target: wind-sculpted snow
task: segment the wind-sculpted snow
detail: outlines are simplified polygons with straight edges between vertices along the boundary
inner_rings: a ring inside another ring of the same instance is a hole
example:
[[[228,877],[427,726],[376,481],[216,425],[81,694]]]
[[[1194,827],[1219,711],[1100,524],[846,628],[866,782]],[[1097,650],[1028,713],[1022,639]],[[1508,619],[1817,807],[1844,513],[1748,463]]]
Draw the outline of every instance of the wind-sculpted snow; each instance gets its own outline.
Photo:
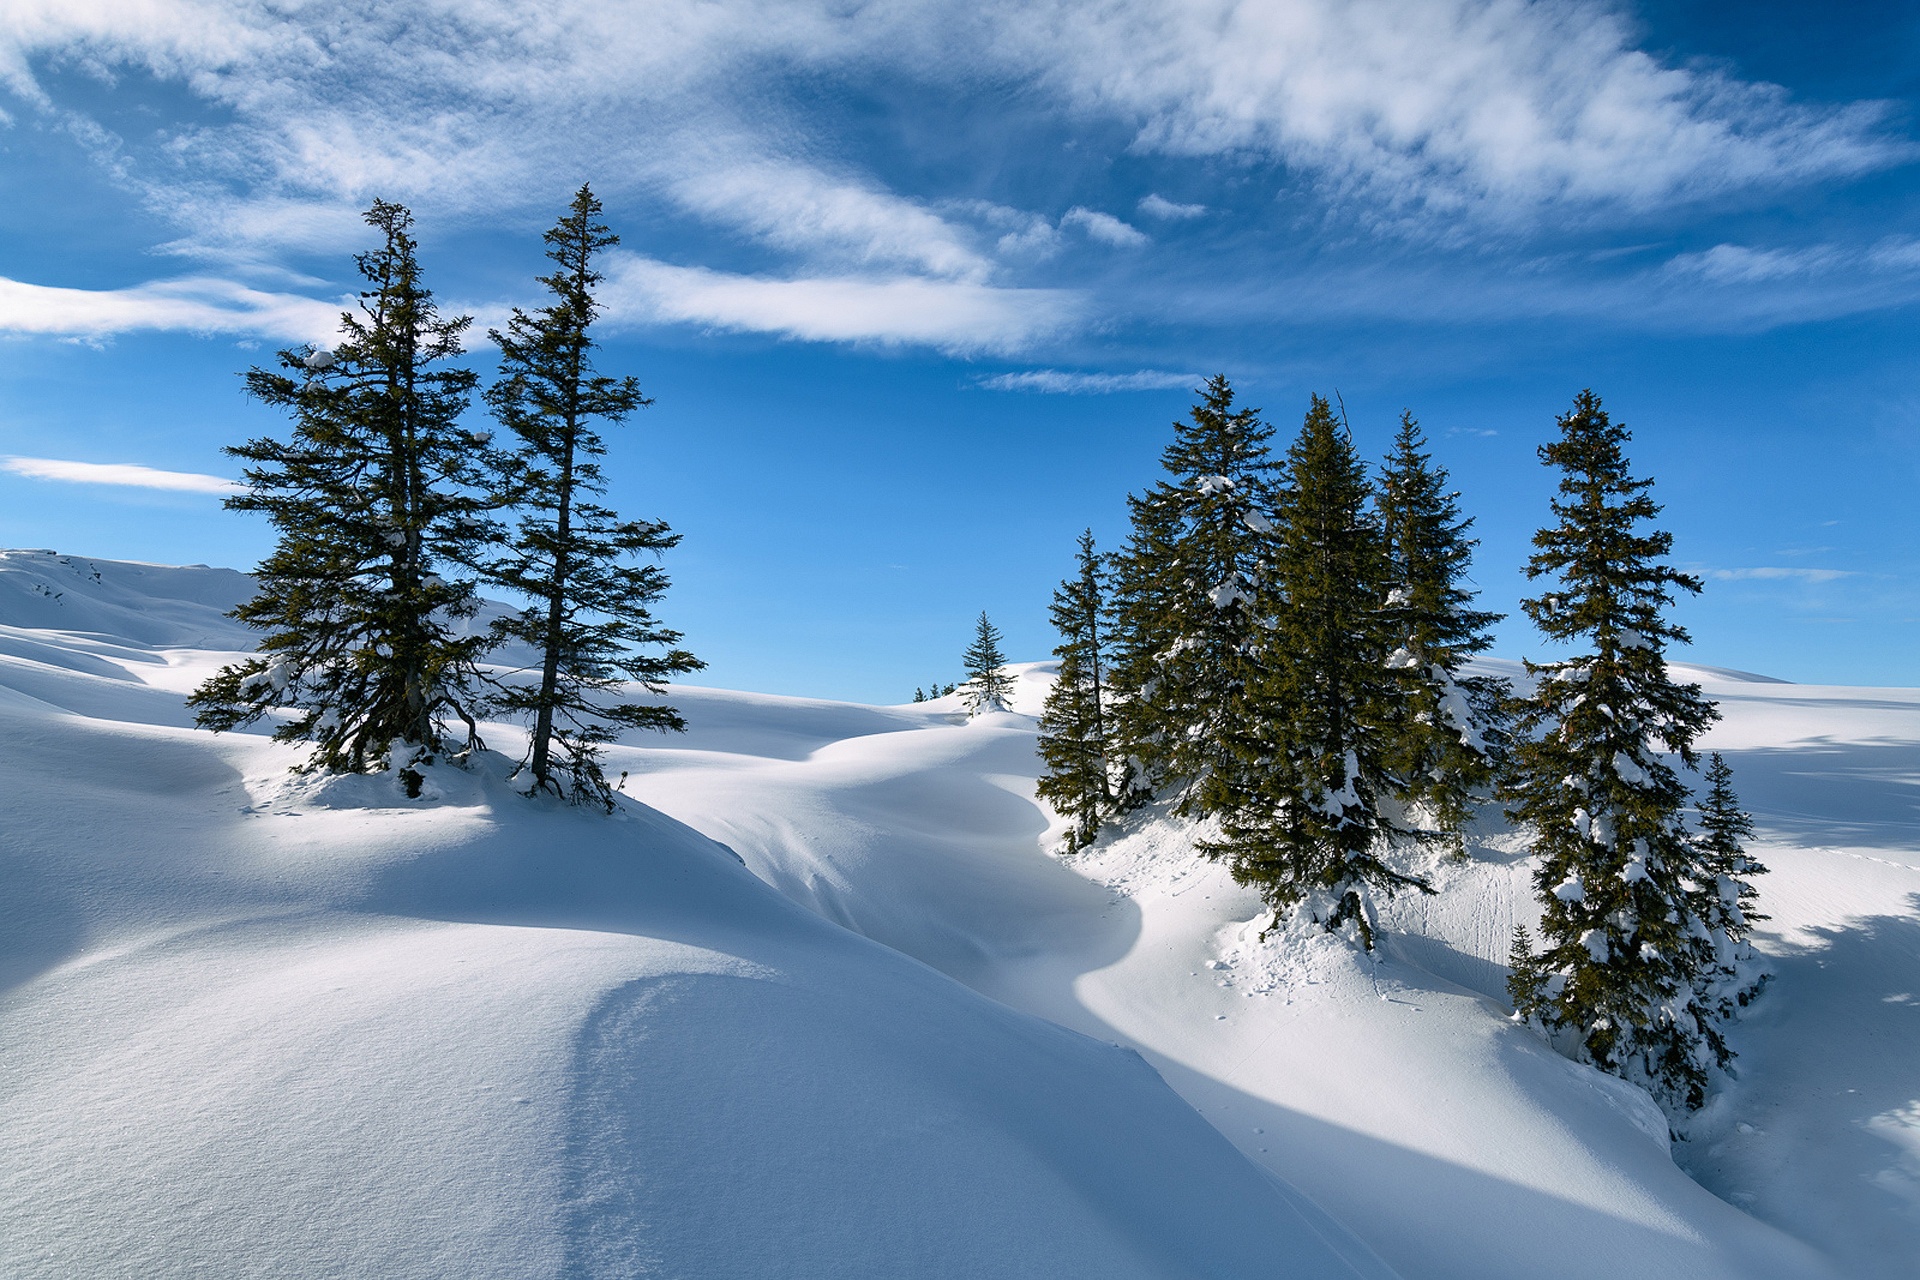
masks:
[[[82,627],[23,626],[0,594],[0,622],[33,642],[0,664],[0,1275],[11,1277],[218,1276],[1126,1277],[1392,1274],[1327,1216],[1236,1150],[1134,1053],[988,1000],[921,964],[805,911],[751,875],[731,850],[630,799],[611,819],[527,800],[507,786],[505,757],[433,771],[418,802],[385,777],[311,779],[287,773],[297,754],[254,733],[215,737],[191,728],[178,699],[237,639],[208,622],[213,651],[191,650],[204,581],[142,572],[148,597],[122,585],[149,567],[75,561],[101,570],[94,600],[83,576],[53,604]],[[820,711],[828,724],[885,727],[904,711]],[[113,617],[162,619],[143,639],[97,634]],[[771,727],[773,760],[809,736]]]
[[[1313,934],[1258,940],[1258,899],[1193,854],[1193,830],[1142,814],[1073,860],[1042,854],[1062,828],[1031,807],[1033,721],[1017,714],[958,721],[943,704],[889,710],[921,717],[918,727],[823,746],[805,758],[746,750],[700,757],[638,741],[619,753],[633,792],[734,846],[759,875],[822,914],[919,957],[1000,1000],[1138,1049],[1246,1154],[1314,1197],[1407,1277],[1906,1277],[1920,1248],[1920,966],[1912,939],[1920,923],[1920,692],[1811,689],[1710,667],[1680,667],[1679,676],[1703,682],[1728,715],[1703,745],[1726,752],[1759,823],[1764,946],[1777,976],[1735,1036],[1742,1074],[1671,1144],[1661,1112],[1640,1090],[1561,1058],[1505,1017],[1505,959],[1515,921],[1538,922],[1525,844],[1490,815],[1466,861],[1425,864],[1442,893],[1404,896],[1384,908],[1385,942],[1376,961]],[[1024,668],[1022,710],[1036,710],[1048,669]],[[1517,663],[1475,664],[1523,680]],[[735,694],[735,732],[750,704]]]
[[[417,803],[386,778],[299,779],[263,731],[214,737],[192,728],[180,696],[248,639],[219,616],[249,585],[239,574],[0,553],[0,1276],[900,1276],[1902,1277],[1920,1252],[1920,732],[1920,691],[1807,688],[1705,667],[1683,668],[1727,713],[1702,745],[1725,753],[1756,824],[1770,986],[1734,1032],[1740,1070],[1676,1142],[1640,1091],[1560,1058],[1504,1016],[1504,961],[1513,923],[1537,918],[1525,843],[1489,815],[1464,861],[1425,864],[1441,894],[1385,903],[1377,958],[1312,932],[1260,938],[1257,899],[1193,854],[1193,829],[1143,812],[1073,860],[1047,853],[1062,828],[1032,801],[1034,721],[1051,665],[1019,667],[1014,711],[966,719],[958,697],[894,708],[676,687],[691,731],[613,747],[627,796],[611,820],[528,801],[506,785],[507,757],[433,771]],[[511,752],[516,730],[488,724],[488,741]]]

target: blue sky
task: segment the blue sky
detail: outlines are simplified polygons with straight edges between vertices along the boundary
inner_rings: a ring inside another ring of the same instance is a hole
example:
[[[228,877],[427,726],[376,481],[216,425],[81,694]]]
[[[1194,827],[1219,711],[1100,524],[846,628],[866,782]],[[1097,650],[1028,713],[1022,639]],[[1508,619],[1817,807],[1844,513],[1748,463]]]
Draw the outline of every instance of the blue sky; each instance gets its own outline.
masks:
[[[592,181],[624,243],[610,270],[603,368],[636,374],[657,402],[614,439],[612,502],[683,532],[662,612],[728,686],[889,701],[957,670],[974,614],[989,610],[1018,658],[1046,656],[1045,604],[1083,526],[1112,547],[1199,375],[1221,370],[1290,437],[1312,391],[1342,395],[1363,451],[1377,458],[1402,407],[1420,417],[1483,538],[1475,571],[1488,606],[1516,614],[1527,547],[1554,483],[1533,453],[1578,389],[1591,385],[1633,432],[1637,468],[1655,477],[1678,562],[1707,578],[1707,593],[1679,609],[1699,661],[1813,682],[1920,683],[1919,485],[1920,481],[1920,13],[1910,3],[1621,5],[1414,0],[810,3],[515,3],[0,0],[0,543],[122,558],[251,565],[269,545],[265,525],[219,510],[220,446],[285,425],[240,395],[240,372],[279,345],[329,336],[367,236],[357,215],[377,194],[415,209],[428,279],[446,307],[491,320],[532,297],[540,235],[581,180]],[[1518,616],[1500,630],[1501,655],[1542,651]]]

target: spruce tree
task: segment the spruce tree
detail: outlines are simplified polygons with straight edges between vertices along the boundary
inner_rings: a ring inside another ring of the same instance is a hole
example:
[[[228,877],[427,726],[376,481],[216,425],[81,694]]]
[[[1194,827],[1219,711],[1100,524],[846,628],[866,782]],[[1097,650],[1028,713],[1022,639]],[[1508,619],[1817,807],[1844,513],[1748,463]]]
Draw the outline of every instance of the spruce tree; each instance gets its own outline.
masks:
[[[963,653],[963,662],[968,680],[961,686],[971,714],[976,715],[988,710],[1007,710],[1014,686],[1014,679],[1004,671],[1006,660],[1000,649],[1001,635],[983,610],[977,622],[975,638]]]
[[[1473,594],[1465,585],[1476,540],[1466,536],[1473,520],[1462,516],[1445,470],[1434,466],[1416,421],[1404,412],[1392,451],[1382,472],[1376,502],[1386,543],[1389,591],[1384,613],[1397,647],[1387,660],[1405,686],[1399,703],[1393,770],[1405,782],[1408,800],[1424,806],[1458,848],[1459,830],[1477,802],[1488,797],[1505,740],[1503,707],[1509,692],[1503,680],[1464,673],[1465,661],[1492,645],[1488,630],[1502,615],[1472,609]]]
[[[1106,568],[1095,550],[1093,535],[1089,529],[1079,537],[1076,574],[1059,585],[1050,607],[1050,618],[1062,641],[1053,651],[1060,660],[1059,672],[1044,704],[1039,726],[1038,750],[1048,769],[1035,788],[1038,794],[1074,823],[1065,840],[1069,854],[1091,844],[1114,803],[1106,710]]]
[[[1547,638],[1576,652],[1565,660],[1527,665],[1536,689],[1517,703],[1519,732],[1505,789],[1508,815],[1529,827],[1537,865],[1533,880],[1544,909],[1539,949],[1516,950],[1512,984],[1517,1016],[1542,1026],[1569,1055],[1645,1085],[1668,1105],[1692,1110],[1703,1103],[1709,1068],[1730,1058],[1705,997],[1713,928],[1700,912],[1704,867],[1682,817],[1691,795],[1665,756],[1695,767],[1694,739],[1719,715],[1697,686],[1673,682],[1665,665],[1665,644],[1686,642],[1686,632],[1663,616],[1677,591],[1699,592],[1700,581],[1667,565],[1671,534],[1643,527],[1661,510],[1649,496],[1651,481],[1629,475],[1625,428],[1610,421],[1598,397],[1584,390],[1559,422],[1560,438],[1539,450],[1543,462],[1561,470],[1552,526],[1536,533],[1527,576],[1550,579],[1550,589],[1522,605]]]
[[[473,718],[475,659],[485,640],[459,634],[455,624],[476,611],[471,582],[441,576],[440,569],[466,561],[489,529],[475,464],[481,442],[459,427],[476,375],[454,364],[469,317],[441,318],[421,278],[407,209],[378,199],[364,217],[384,238],[380,247],[355,259],[365,281],[357,311],[343,314],[341,340],[331,353],[310,348],[281,351],[278,370],[254,368],[245,379],[250,395],[293,415],[291,440],[255,439],[226,451],[244,462],[248,489],[226,501],[228,509],[264,513],[279,534],[275,550],[257,570],[259,589],[233,616],[264,632],[259,655],[223,669],[189,698],[201,725],[220,731],[250,724],[278,708],[293,712],[275,729],[275,739],[313,743],[310,767],[342,772],[398,767],[411,795],[419,792],[418,764],[479,745]],[[465,724],[457,742],[445,739],[449,716]]]
[[[1406,788],[1392,770],[1403,687],[1386,662],[1393,634],[1383,606],[1389,572],[1386,541],[1372,510],[1365,468],[1327,401],[1316,395],[1289,455],[1278,505],[1278,541],[1265,582],[1258,654],[1244,697],[1246,733],[1235,740],[1241,784],[1224,813],[1220,838],[1201,843],[1205,853],[1225,860],[1237,881],[1259,887],[1278,924],[1295,909],[1332,931],[1352,921],[1365,947],[1374,943],[1366,893],[1410,887],[1431,893],[1425,879],[1394,870],[1385,859],[1394,845],[1419,838],[1395,817]]]
[[[1701,877],[1698,887],[1699,913],[1708,933],[1695,944],[1710,952],[1704,958],[1710,973],[1708,997],[1714,1015],[1707,1030],[1710,1037],[1756,994],[1763,980],[1749,939],[1753,923],[1768,918],[1755,910],[1758,894],[1752,878],[1765,873],[1767,868],[1747,853],[1743,842],[1754,834],[1751,819],[1741,808],[1732,784],[1732,771],[1719,752],[1712,752],[1704,775],[1709,789],[1698,805],[1698,830],[1695,839]]]
[[[485,393],[492,412],[516,443],[497,458],[497,482],[518,511],[513,531],[485,568],[490,581],[534,602],[533,608],[495,620],[495,638],[522,642],[541,657],[536,680],[501,684],[495,704],[532,721],[527,759],[532,789],[610,808],[613,792],[599,764],[600,748],[621,729],[683,730],[686,723],[672,707],[617,701],[623,678],[658,694],[663,680],[704,667],[648,610],[669,585],[654,557],[680,541],[664,522],[624,520],[597,500],[606,492],[600,460],[608,449],[595,423],[619,424],[648,403],[634,378],[603,375],[594,368],[592,326],[602,310],[593,293],[603,277],[594,264],[618,239],[600,220],[602,205],[583,184],[566,214],[544,237],[554,272],[538,278],[553,300],[531,314],[515,307],[505,329],[488,333],[501,352],[500,377]]]
[[[1273,534],[1273,464],[1267,448],[1273,431],[1251,407],[1236,408],[1234,391],[1223,375],[1207,381],[1187,420],[1174,423],[1175,438],[1161,456],[1167,477],[1129,501],[1132,529],[1127,546],[1115,562],[1114,744],[1143,792],[1173,791],[1176,812],[1188,815],[1218,813],[1239,786],[1233,741],[1250,733],[1245,695],[1257,622],[1254,602]]]

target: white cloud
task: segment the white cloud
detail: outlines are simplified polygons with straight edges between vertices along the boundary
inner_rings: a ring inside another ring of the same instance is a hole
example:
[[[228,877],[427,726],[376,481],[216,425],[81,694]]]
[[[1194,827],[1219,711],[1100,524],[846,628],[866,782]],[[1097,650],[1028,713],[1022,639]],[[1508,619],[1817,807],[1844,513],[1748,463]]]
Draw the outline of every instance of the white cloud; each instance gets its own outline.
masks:
[[[1776,86],[1739,81],[1711,68],[1668,66],[1634,46],[1632,31],[1614,6],[1597,3],[1520,3],[1515,0],[1283,0],[1255,5],[1234,0],[1127,0],[1101,6],[1007,1],[1000,47],[1086,111],[1136,122],[1140,149],[1174,155],[1264,154],[1321,177],[1334,187],[1419,211],[1461,211],[1506,218],[1562,203],[1648,207],[1725,191],[1855,174],[1896,163],[1913,149],[1883,132],[1888,113],[1881,104],[1798,105]]]
[[[1205,380],[1201,375],[1164,371],[1144,370],[1127,374],[1090,373],[1046,369],[1001,374],[980,379],[977,385],[990,390],[1052,394],[1103,394],[1120,392],[1195,388]]]
[[[1073,207],[1061,217],[1061,226],[1080,226],[1093,239],[1116,247],[1135,248],[1149,243],[1149,238],[1143,233],[1112,215],[1082,207]]]
[[[1830,569],[1776,566],[1752,567],[1708,570],[1708,576],[1712,579],[1730,581],[1753,580],[1791,580],[1809,583],[1822,583],[1857,575],[1852,571]]]
[[[1203,216],[1209,211],[1204,204],[1180,203],[1169,200],[1156,193],[1150,193],[1138,202],[1138,209],[1143,215],[1165,221],[1189,220]]]
[[[16,456],[0,458],[0,469],[20,475],[44,480],[226,495],[243,492],[244,486],[236,482],[212,475],[156,469],[137,464],[103,464]]]
[[[933,280],[912,276],[877,278],[842,276],[782,278],[725,273],[704,268],[673,265],[624,254],[610,268],[604,297],[611,322],[692,323],[724,330],[769,333],[802,340],[924,345],[958,353],[1012,351],[1075,326],[1082,319],[1083,299],[1067,290],[1001,288],[970,281]]]
[[[0,332],[94,338],[138,330],[182,330],[205,333],[238,333],[301,341],[323,341],[337,332],[343,306],[296,295],[261,291],[221,279],[201,277],[157,281],[121,289],[93,290],[32,284],[0,277]]]

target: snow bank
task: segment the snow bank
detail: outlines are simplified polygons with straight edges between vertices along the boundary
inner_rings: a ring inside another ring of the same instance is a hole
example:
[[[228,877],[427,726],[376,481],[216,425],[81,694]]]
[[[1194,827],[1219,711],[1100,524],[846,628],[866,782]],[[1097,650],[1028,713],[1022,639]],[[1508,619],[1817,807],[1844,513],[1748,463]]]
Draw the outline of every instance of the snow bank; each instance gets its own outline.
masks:
[[[507,789],[499,756],[470,773],[438,769],[424,802],[407,802],[382,778],[310,783],[288,778],[292,754],[257,735],[212,736],[187,727],[175,685],[218,655],[189,660],[164,647],[236,639],[206,617],[246,588],[238,576],[78,561],[0,575],[0,620],[41,647],[0,664],[0,1150],[0,1273],[9,1276],[1226,1276],[1230,1275],[1377,1276],[1389,1274],[1327,1218],[1237,1151],[1134,1054],[989,1001],[931,969],[803,910],[755,878],[726,847],[631,801],[611,820],[530,802]],[[74,639],[121,622],[147,638]],[[57,602],[35,603],[33,581],[67,582]]]

